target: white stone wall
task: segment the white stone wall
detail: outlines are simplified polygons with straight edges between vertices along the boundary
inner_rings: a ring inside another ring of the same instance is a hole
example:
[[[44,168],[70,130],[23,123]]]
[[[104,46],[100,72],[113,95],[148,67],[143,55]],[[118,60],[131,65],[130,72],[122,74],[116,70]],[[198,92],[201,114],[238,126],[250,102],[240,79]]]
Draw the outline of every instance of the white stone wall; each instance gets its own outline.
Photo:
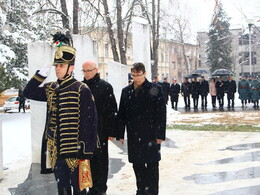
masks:
[[[146,77],[150,82],[151,80],[151,66],[150,47],[150,27],[148,23],[145,19],[141,18],[135,17],[132,22],[132,27],[133,39],[132,37],[133,45],[133,55],[134,63],[136,62],[140,62],[144,63],[146,70]]]
[[[108,61],[108,82],[113,86],[114,92],[116,99],[118,107],[119,106],[121,94],[122,89],[128,85],[128,70],[126,65],[121,64],[117,62],[112,61]]]

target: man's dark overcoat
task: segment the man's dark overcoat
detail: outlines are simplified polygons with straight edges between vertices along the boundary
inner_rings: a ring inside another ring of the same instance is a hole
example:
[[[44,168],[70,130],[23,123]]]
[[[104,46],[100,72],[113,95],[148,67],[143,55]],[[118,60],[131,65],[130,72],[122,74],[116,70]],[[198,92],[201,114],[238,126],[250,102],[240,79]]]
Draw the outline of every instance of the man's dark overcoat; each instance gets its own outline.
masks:
[[[233,80],[230,80],[226,81],[226,90],[228,98],[233,99],[234,97],[235,92],[236,94],[237,85],[236,87],[236,82]]]
[[[119,109],[119,127],[118,138],[124,138],[125,126],[127,131],[128,153],[129,162],[134,163],[146,163],[157,162],[161,159],[160,150],[160,144],[157,144],[156,139],[160,139],[165,140],[166,120],[166,106],[162,90],[162,87],[158,85],[145,80],[145,82],[141,85],[139,89],[134,90],[134,82],[132,85],[125,87],[122,91]]]
[[[176,84],[171,84],[170,91],[170,93],[171,101],[176,102],[178,102],[178,99],[180,91],[180,86],[177,82]]]

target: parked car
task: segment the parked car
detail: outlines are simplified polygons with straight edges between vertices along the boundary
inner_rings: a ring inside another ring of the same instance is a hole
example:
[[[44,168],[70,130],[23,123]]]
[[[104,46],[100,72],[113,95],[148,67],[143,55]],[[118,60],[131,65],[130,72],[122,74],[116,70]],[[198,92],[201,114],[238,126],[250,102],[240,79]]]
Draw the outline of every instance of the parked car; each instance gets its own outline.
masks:
[[[7,112],[8,110],[19,109],[19,105],[18,96],[15,96],[7,98],[5,102],[4,103],[4,107],[3,105],[4,112]],[[25,104],[25,109],[30,109],[30,100],[26,99]]]

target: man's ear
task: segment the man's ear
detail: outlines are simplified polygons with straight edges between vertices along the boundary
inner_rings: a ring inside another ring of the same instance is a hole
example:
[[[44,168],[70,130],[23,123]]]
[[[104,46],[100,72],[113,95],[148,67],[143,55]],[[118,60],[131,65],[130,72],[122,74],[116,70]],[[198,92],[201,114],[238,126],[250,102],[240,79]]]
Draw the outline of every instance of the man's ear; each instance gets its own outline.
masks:
[[[70,68],[71,72],[74,70],[74,66],[71,66],[70,64]]]

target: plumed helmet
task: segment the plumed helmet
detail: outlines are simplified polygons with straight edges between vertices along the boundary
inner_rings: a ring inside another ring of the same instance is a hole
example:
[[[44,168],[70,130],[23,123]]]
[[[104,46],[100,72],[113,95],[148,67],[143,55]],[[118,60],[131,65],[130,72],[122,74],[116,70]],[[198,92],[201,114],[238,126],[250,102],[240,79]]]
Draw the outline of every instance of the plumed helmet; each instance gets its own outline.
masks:
[[[71,42],[70,39],[60,32],[57,32],[57,33],[53,35],[53,41],[55,44],[57,48],[54,56],[54,60],[53,65],[60,64],[65,64],[74,65],[75,61],[76,49],[71,46]]]

